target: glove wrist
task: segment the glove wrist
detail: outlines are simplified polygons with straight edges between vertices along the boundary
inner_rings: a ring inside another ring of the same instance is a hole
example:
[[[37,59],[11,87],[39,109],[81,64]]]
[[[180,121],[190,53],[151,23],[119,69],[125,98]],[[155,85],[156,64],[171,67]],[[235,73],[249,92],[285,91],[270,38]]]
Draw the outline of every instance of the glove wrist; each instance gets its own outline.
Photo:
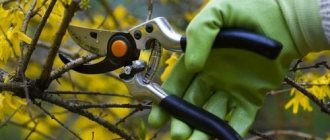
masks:
[[[277,0],[280,6],[289,29],[292,37],[294,41],[295,45],[299,51],[299,53],[303,56],[310,52],[323,50],[328,49],[329,46],[326,39],[323,31],[321,22],[320,9],[317,1],[306,2],[302,2],[299,0],[289,0],[291,1],[283,0]]]
[[[325,35],[327,39],[328,43],[330,43],[330,15],[327,13],[330,13],[330,0],[319,0],[320,12],[322,20],[322,25],[324,32]]]

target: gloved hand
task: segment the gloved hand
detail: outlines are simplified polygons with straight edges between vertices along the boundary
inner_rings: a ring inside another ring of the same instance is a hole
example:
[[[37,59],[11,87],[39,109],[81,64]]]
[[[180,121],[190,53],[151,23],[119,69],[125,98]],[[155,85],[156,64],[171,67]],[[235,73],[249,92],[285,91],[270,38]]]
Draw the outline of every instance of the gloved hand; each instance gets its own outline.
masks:
[[[303,1],[297,0],[211,0],[206,6],[193,20],[190,24],[187,30],[187,36],[188,40],[186,53],[180,58],[168,79],[164,82],[163,87],[168,93],[174,94],[198,106],[200,106],[220,117],[225,119],[240,135],[244,136],[255,119],[256,113],[262,104],[266,91],[273,89],[280,85],[289,68],[291,61],[304,55],[311,51],[318,51],[323,50],[329,47],[323,33],[317,0]],[[243,50],[229,49],[211,49],[214,40],[218,32],[224,27],[235,27],[248,29],[267,36],[281,42],[284,46],[280,55],[274,60],[270,60],[254,53]],[[175,119],[172,119],[171,130],[171,134],[173,139],[177,140],[190,138],[198,140],[211,138],[206,134],[192,129],[187,125]],[[148,120],[151,125],[158,127],[163,125],[168,120],[169,115],[158,107],[154,106]]]

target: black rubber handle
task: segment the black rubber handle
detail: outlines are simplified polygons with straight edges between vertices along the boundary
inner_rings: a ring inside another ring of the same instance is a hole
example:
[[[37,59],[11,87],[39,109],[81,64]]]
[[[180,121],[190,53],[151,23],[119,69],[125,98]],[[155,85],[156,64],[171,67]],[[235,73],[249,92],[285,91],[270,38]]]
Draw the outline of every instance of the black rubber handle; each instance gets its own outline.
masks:
[[[240,140],[242,139],[238,133],[224,121],[212,114],[208,112],[189,103],[182,99],[172,95],[170,95],[161,100],[159,104],[161,107],[167,111],[176,118],[188,124],[192,127],[205,132],[213,137],[225,140]]]
[[[222,29],[218,34],[215,41],[213,46],[217,48],[233,48],[242,49],[254,52],[273,60],[277,58],[277,57],[280,53],[282,49],[282,45],[281,43],[277,41],[256,33],[242,29]],[[186,37],[182,37],[181,40],[181,46],[183,50],[184,51],[185,51],[186,45]]]

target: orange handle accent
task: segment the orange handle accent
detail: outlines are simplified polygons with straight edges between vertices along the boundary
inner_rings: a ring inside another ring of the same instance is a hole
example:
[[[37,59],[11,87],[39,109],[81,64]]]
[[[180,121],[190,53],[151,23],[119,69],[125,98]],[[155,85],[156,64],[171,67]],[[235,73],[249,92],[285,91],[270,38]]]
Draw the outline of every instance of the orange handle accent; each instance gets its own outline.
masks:
[[[126,43],[122,40],[117,40],[113,42],[111,48],[111,52],[112,52],[114,56],[118,57],[122,57],[127,53],[128,47]]]

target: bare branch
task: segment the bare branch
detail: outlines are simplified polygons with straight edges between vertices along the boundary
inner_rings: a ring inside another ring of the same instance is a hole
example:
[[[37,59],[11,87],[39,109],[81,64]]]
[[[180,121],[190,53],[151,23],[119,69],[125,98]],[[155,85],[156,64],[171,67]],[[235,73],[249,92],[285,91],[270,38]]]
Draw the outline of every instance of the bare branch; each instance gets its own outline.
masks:
[[[26,125],[23,125],[13,121],[9,121],[8,123],[9,123],[16,126],[26,129],[31,131],[32,130],[34,129]],[[48,135],[38,130],[35,130],[34,132],[47,139],[54,140],[56,140],[56,138],[52,136],[48,136]]]
[[[269,136],[262,133],[254,129],[250,129],[249,132],[251,135],[254,135],[259,137],[265,140],[275,140],[273,138],[269,137]]]
[[[314,95],[308,91],[302,86],[298,84],[290,78],[288,77],[287,76],[284,80],[290,85],[292,86],[302,93],[310,99],[321,108],[321,111],[326,113],[329,114],[330,114],[330,108],[320,100]]]
[[[32,17],[33,11],[36,5],[37,1],[38,0],[33,0],[31,5],[30,6],[30,7],[26,15],[25,16],[21,30],[21,31],[25,33],[27,29],[28,24],[30,20]]]
[[[300,70],[312,69],[313,68],[317,69],[315,68],[320,68],[322,66],[329,70],[330,70],[330,67],[327,63],[327,61],[323,61],[316,63],[313,65],[301,67],[298,67],[298,64],[303,61],[298,61],[299,63],[298,62],[296,66],[289,70],[294,72]]]
[[[31,123],[34,119],[42,118],[46,116],[46,114],[42,113],[39,114],[35,116],[33,116],[35,117],[21,124],[29,125],[27,124]],[[68,111],[64,110],[66,111],[58,112],[54,112],[51,114],[56,115],[60,115],[68,113]]]
[[[33,127],[25,138],[25,140],[28,140],[29,138],[36,130],[38,123],[34,123],[34,127]]]
[[[121,123],[125,122],[125,120],[132,116],[136,113],[143,110],[140,109],[142,108],[135,108],[133,111],[124,117],[120,119],[120,120],[115,123],[116,127],[117,126]],[[153,102],[149,102],[144,105],[149,105],[149,107],[152,103]]]
[[[17,82],[19,83],[12,82],[10,83],[5,83],[7,84],[1,83],[0,84],[0,91],[15,91],[23,88],[27,86],[27,85],[24,84],[26,83]]]
[[[33,12],[31,16],[33,17],[34,16],[42,9],[42,7],[46,5],[46,2],[49,0],[43,0],[43,2],[42,2],[40,7],[39,7],[35,10]]]
[[[56,91],[46,90],[45,93],[50,94],[68,95],[84,95],[99,96],[113,96],[117,97],[132,98],[131,96],[118,94],[110,93],[95,92],[91,91]]]
[[[297,69],[299,65],[302,61],[301,59],[298,59],[294,65],[290,70],[291,71],[298,71],[295,69]]]
[[[90,54],[85,56],[84,56],[77,59],[68,63],[62,67],[57,70],[56,70],[51,73],[50,80],[51,81],[58,78],[63,74],[68,71],[71,70],[71,69],[81,65],[82,64],[98,58],[100,58],[100,56],[94,54]]]
[[[101,23],[98,27],[99,28],[103,26],[103,25],[106,21],[108,16],[109,16],[113,19],[115,27],[116,29],[117,27],[120,31],[121,27],[118,21],[118,20],[113,13],[113,10],[110,6],[109,8],[109,3],[105,0],[99,0],[99,1],[101,5],[105,10],[107,15],[106,15]]]
[[[150,20],[152,16],[153,10],[153,0],[148,0],[148,12],[146,21]]]
[[[33,11],[35,9],[37,2],[36,0],[33,0],[28,11],[25,16],[22,27],[21,28],[21,32],[26,33],[27,28],[30,21],[32,17]],[[24,47],[22,47],[26,44],[23,42],[21,42],[21,56],[22,56],[19,60],[19,65],[17,69],[18,75],[23,81],[25,85],[28,83],[26,77],[25,77],[23,69],[20,68],[24,66],[23,65]],[[28,87],[26,86],[24,88],[24,94],[26,99],[27,105],[27,111],[31,119],[32,118],[33,118],[31,111],[31,109],[29,105],[31,104],[30,96],[29,94]],[[28,139],[30,135],[34,132],[35,128],[37,125],[37,124],[33,119],[33,121],[35,125],[34,129],[27,135],[26,139]]]
[[[27,66],[31,58],[33,52],[38,41],[42,31],[52,11],[57,0],[51,0],[51,1],[45,13],[45,14],[40,22],[40,23],[37,28],[33,38],[26,54],[24,55],[22,63],[20,69],[19,67],[19,71],[23,71],[21,72],[25,73]]]
[[[142,111],[142,109],[140,108],[135,108],[134,110],[127,115],[125,116],[115,123],[116,127],[117,126],[121,123],[125,122],[125,120],[126,120],[130,117],[136,113],[140,111]],[[149,102],[144,105],[149,105],[149,107],[152,103],[153,102]]]
[[[146,109],[150,109],[151,107],[151,105],[137,104],[72,104],[73,107],[78,109],[82,109],[99,108],[136,108],[140,110]]]
[[[287,88],[287,89],[276,90],[272,90],[266,93],[268,95],[276,95],[282,93],[288,92],[292,89],[291,88]]]
[[[68,50],[63,48],[59,48],[59,52],[63,54],[72,58],[77,58],[78,57],[78,53],[74,53]],[[37,46],[43,48],[47,49],[51,49],[51,48],[50,44],[45,43],[47,42],[38,41]]]
[[[13,118],[18,111],[22,108],[22,105],[20,106],[8,117],[6,117],[6,119],[0,124],[0,128],[6,125],[11,119],[12,118]]]
[[[261,135],[269,137],[270,136],[284,135],[293,136],[305,139],[320,140],[322,140],[322,138],[314,136],[310,134],[305,133],[293,130],[272,130],[261,134],[260,132]],[[246,139],[249,140],[256,140],[260,139],[259,135],[257,136],[256,136]],[[264,139],[263,136],[262,139]]]
[[[142,110],[139,109],[137,108],[135,109],[127,115],[123,117],[114,124],[117,126],[121,123],[125,122],[128,118],[132,116],[136,113]]]
[[[58,51],[63,38],[66,32],[67,27],[68,27],[70,22],[73,17],[75,12],[79,9],[79,6],[80,0],[73,0],[71,4],[67,10],[66,9],[65,15],[57,32],[49,53],[46,60],[46,64],[43,66],[43,70],[41,74],[40,79],[38,80],[41,89],[46,89],[49,84],[50,80],[50,76],[54,61]]]
[[[122,130],[105,120],[99,117],[92,114],[92,113],[85,110],[76,109],[75,107],[68,105],[70,104],[66,101],[55,97],[49,94],[44,94],[40,93],[35,95],[39,96],[37,97],[42,100],[50,103],[56,105],[60,106],[74,113],[78,114],[87,118],[101,125],[106,128],[110,131],[115,133],[122,137],[122,138],[130,140],[133,139],[132,137]],[[41,91],[37,91],[35,92],[39,92]]]
[[[59,124],[65,129],[77,138],[81,140],[83,139],[78,135],[78,134],[73,131],[67,126],[59,120],[53,115],[44,108],[40,105],[42,104],[37,103],[33,103],[36,105],[46,114],[54,120]]]

